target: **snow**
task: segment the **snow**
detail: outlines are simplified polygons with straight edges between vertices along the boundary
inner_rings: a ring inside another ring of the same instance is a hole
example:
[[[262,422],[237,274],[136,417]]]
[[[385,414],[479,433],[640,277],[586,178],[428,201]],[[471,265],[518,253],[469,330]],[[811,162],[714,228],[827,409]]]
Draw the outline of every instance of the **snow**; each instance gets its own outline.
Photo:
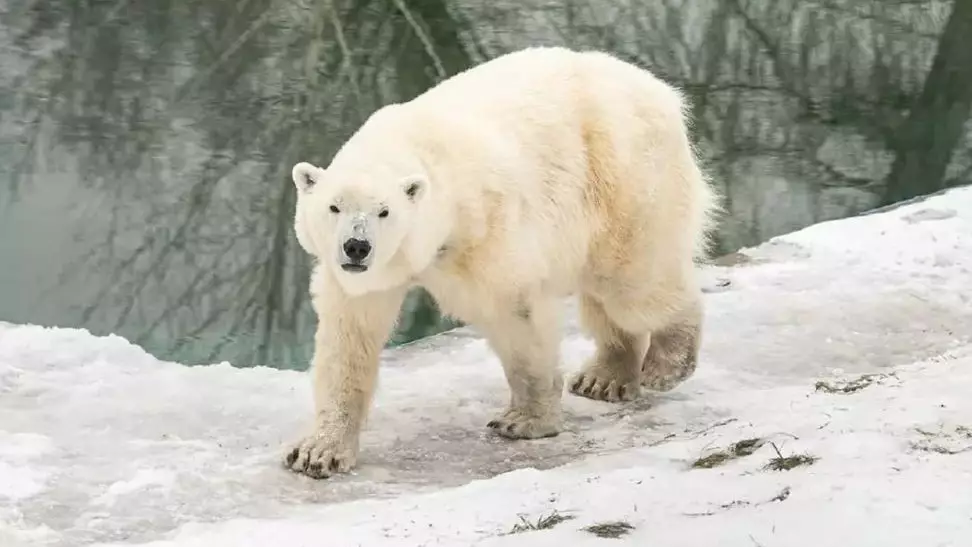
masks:
[[[463,329],[385,353],[379,392],[355,474],[318,482],[285,471],[278,463],[286,444],[296,439],[310,418],[311,398],[307,374],[266,368],[236,369],[225,363],[193,368],[158,360],[118,336],[94,337],[85,331],[0,323],[0,546],[151,545],[157,547],[423,545],[545,546],[624,545],[684,546],[959,545],[972,531],[972,342],[972,188],[959,188],[901,207],[860,217],[822,223],[744,251],[750,262],[705,270],[709,287],[702,362],[694,377],[674,391],[620,406],[565,395],[569,431],[553,439],[513,443],[489,436],[483,426],[508,399],[501,367],[475,332]],[[563,345],[565,371],[574,369],[594,350],[569,317]],[[753,452],[711,468],[693,468],[694,461],[753,437],[761,439]],[[572,518],[545,530],[509,533],[522,518],[532,523],[555,512]],[[599,538],[584,527],[619,520],[634,528],[614,541]],[[773,458],[805,454],[815,460],[788,470],[766,469]]]

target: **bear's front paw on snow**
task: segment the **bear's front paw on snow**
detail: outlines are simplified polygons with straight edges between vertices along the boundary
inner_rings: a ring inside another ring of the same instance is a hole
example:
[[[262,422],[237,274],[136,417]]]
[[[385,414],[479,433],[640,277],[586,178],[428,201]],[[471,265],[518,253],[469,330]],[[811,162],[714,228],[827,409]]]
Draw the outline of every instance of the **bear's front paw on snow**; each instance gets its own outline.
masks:
[[[639,379],[630,379],[623,378],[616,374],[611,374],[609,370],[595,368],[591,368],[582,371],[575,375],[569,384],[569,391],[573,394],[595,400],[612,402],[631,401],[637,399],[640,393],[640,384]]]
[[[357,451],[351,443],[340,441],[318,433],[307,437],[294,445],[286,454],[283,462],[286,467],[295,472],[304,474],[315,479],[322,479],[327,478],[336,473],[348,473],[356,464]]]
[[[504,437],[511,439],[533,439],[557,436],[562,430],[562,424],[560,419],[552,416],[539,417],[528,414],[515,409],[509,409],[500,416],[488,422],[487,427]]]

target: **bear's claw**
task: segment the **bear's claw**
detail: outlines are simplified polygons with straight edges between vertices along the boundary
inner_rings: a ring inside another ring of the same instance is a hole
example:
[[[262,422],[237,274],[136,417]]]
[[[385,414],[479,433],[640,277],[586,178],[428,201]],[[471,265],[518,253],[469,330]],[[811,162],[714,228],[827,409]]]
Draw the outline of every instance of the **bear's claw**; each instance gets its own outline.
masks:
[[[612,402],[631,401],[636,399],[640,394],[640,382],[637,380],[626,382],[620,379],[603,376],[592,370],[586,370],[576,374],[570,383],[570,393],[591,399]]]
[[[304,439],[288,450],[284,458],[284,466],[292,471],[303,474],[311,478],[318,479],[328,478],[337,473],[347,473],[353,468],[356,462],[355,451],[351,448],[315,435]]]
[[[488,422],[487,427],[503,437],[511,439],[535,439],[552,437],[556,436],[563,430],[559,420],[552,418],[540,418],[527,415],[516,410],[508,410],[501,416]]]

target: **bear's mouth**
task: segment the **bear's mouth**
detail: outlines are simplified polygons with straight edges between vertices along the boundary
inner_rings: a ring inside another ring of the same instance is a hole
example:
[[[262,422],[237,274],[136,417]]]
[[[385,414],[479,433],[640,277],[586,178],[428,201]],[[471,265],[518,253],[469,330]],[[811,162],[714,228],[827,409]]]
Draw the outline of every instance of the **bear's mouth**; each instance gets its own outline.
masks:
[[[354,273],[358,273],[365,272],[368,268],[368,266],[358,263],[345,263],[340,266],[345,271]]]

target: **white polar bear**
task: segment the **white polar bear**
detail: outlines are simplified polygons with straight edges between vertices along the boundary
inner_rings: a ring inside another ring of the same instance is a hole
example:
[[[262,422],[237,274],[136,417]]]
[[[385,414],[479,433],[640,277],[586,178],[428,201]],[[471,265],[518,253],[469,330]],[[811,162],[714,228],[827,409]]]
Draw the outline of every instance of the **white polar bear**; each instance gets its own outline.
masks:
[[[480,329],[500,359],[511,391],[509,407],[487,425],[509,439],[554,436],[562,430],[561,403],[563,380],[558,368],[559,318],[565,296],[579,294],[582,323],[596,343],[596,356],[570,381],[569,391],[593,399],[615,401],[634,399],[643,385],[656,390],[669,390],[694,372],[700,340],[701,293],[693,262],[704,254],[718,199],[698,164],[687,134],[681,93],[644,70],[603,53],[541,47],[506,54],[454,76],[407,103],[386,106],[376,111],[337,153],[326,169],[301,162],[291,172],[298,191],[294,230],[301,246],[317,259],[310,290],[319,320],[312,369],[316,413],[314,431],[288,451],[284,461],[289,468],[318,479],[349,470],[355,465],[360,431],[376,384],[380,352],[392,329],[407,289],[424,285],[445,312]]]

